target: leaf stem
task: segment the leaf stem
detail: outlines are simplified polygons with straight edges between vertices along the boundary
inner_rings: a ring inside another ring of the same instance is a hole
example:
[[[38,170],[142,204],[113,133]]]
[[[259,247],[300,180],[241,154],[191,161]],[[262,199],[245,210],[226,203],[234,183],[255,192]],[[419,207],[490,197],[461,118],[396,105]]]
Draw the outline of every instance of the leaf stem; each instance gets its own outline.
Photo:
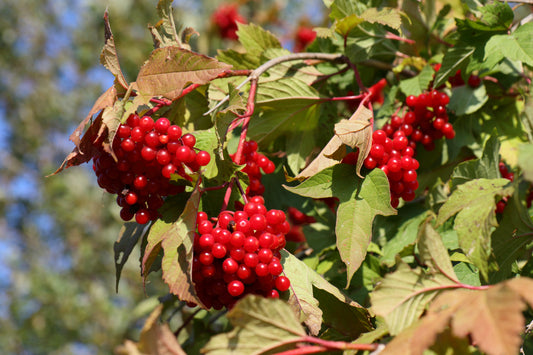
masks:
[[[238,164],[242,164],[242,158],[244,143],[245,142],[248,128],[251,117],[253,115],[255,108],[255,98],[257,91],[258,83],[258,79],[252,79],[248,99],[246,112],[238,117],[243,121],[243,127],[241,133],[237,150],[235,157],[235,162]]]

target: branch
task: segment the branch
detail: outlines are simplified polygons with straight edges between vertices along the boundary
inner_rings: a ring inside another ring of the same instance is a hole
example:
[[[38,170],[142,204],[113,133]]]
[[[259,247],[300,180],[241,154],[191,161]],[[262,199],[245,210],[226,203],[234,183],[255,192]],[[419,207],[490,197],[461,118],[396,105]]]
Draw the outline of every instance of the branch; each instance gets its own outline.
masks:
[[[271,68],[284,62],[300,60],[318,60],[325,61],[349,63],[349,59],[342,54],[316,53],[293,53],[291,54],[275,58],[268,61],[251,72],[247,79],[246,79],[234,89],[238,90],[249,82],[258,80],[260,76]],[[225,103],[229,99],[229,95],[227,95],[215,106],[203,115],[209,115]]]

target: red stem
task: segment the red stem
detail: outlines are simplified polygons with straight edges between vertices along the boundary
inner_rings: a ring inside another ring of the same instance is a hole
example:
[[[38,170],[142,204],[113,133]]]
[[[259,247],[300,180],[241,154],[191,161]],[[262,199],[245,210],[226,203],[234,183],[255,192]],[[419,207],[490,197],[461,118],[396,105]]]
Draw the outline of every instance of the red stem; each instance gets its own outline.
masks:
[[[346,350],[350,349],[355,350],[367,350],[372,351],[377,348],[377,344],[362,344],[350,343],[339,341],[331,341],[309,336],[302,337],[302,341],[313,343],[326,347],[330,349]]]
[[[221,211],[225,211],[227,209],[231,196],[233,186],[235,179],[236,178],[232,178],[230,182],[229,181],[229,186],[228,186],[224,196],[223,204],[221,208]]]
[[[329,350],[327,347],[319,346],[314,345],[316,346],[305,346],[295,349],[293,349],[278,353],[275,354],[277,355],[296,355],[311,354],[325,352]]]
[[[247,104],[247,110],[243,115],[238,117],[243,121],[243,127],[241,133],[237,150],[235,157],[235,162],[238,164],[242,164],[242,160],[243,148],[247,133],[249,122],[254,112],[255,108],[255,98],[257,90],[258,84],[258,80],[252,80],[250,85],[250,89]]]
[[[410,44],[415,44],[416,42],[416,41],[401,37],[398,36],[390,32],[388,32],[385,36],[385,38],[395,40],[402,42],[404,42]]]

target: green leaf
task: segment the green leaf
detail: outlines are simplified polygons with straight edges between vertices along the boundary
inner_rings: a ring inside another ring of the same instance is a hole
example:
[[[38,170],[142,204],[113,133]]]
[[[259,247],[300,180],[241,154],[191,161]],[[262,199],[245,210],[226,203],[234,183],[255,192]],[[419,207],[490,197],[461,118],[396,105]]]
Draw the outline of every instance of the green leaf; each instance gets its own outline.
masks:
[[[291,281],[291,288],[289,302],[291,306],[305,323],[314,335],[321,329],[322,320],[329,326],[345,334],[355,337],[362,333],[372,329],[370,318],[367,310],[346,296],[336,287],[330,283],[300,260],[286,251],[282,250],[282,261],[284,268],[284,273]]]
[[[116,292],[118,292],[118,288],[121,274],[123,268],[139,239],[144,233],[146,226],[137,224],[136,222],[128,222],[124,224],[119,233],[119,237],[113,246],[116,274]]]
[[[370,23],[376,23],[393,28],[393,29],[400,30],[401,22],[401,13],[398,9],[386,7],[382,8],[378,11],[376,7],[372,7],[362,12],[361,16],[364,20]]]
[[[216,58],[220,61],[233,66],[233,69],[237,70],[244,69],[254,69],[261,65],[260,57],[249,53],[242,53],[232,49],[225,50],[218,50]]]
[[[457,116],[467,115],[475,112],[478,110],[487,102],[489,98],[487,94],[485,86],[481,84],[478,88],[473,88],[467,85],[463,85],[453,89],[448,106],[448,110],[454,111]]]
[[[532,252],[530,243],[533,241],[533,223],[529,214],[522,202],[518,189],[507,202],[500,225],[496,228],[491,237],[491,243],[495,261],[498,266],[498,270],[489,275],[491,283],[502,281],[510,277],[513,264],[519,261],[526,260],[531,257]]]
[[[193,132],[196,140],[195,148],[206,151],[211,155],[211,160],[207,166],[201,168],[202,176],[208,179],[216,178],[219,174],[218,163],[216,159],[217,155],[216,155],[219,142],[214,128],[211,128],[207,130],[200,130]]]
[[[456,284],[440,273],[436,274],[426,274],[422,269],[410,269],[405,263],[400,263],[396,271],[386,275],[382,281],[374,290],[370,295],[370,300],[372,305],[371,309],[376,315],[384,317],[391,335],[396,335],[417,321],[424,311],[426,307],[445,286],[452,286]]]
[[[466,262],[459,262],[454,265],[454,272],[458,279],[461,283],[473,286],[480,286],[481,284],[479,273],[479,271],[476,267],[471,264],[466,260]],[[465,258],[464,254],[460,254]]]
[[[248,54],[258,57],[266,50],[270,48],[282,48],[281,44],[277,38],[270,32],[265,30],[259,26],[254,24],[246,24],[238,23],[238,27],[237,34],[240,42],[243,46]]]
[[[443,59],[441,67],[437,73],[432,87],[437,88],[444,84],[448,77],[453,76],[460,69],[467,64],[470,58],[475,51],[475,47],[473,47],[462,45],[457,45],[446,52]]]
[[[523,176],[528,182],[533,182],[533,164],[531,164],[531,160],[533,156],[533,144],[529,143],[530,144],[521,144],[518,149],[518,162],[517,160],[518,165],[522,170]]]
[[[192,193],[177,221],[170,225],[168,229],[161,235],[161,246],[164,252],[161,264],[162,270],[162,278],[168,285],[171,293],[176,294],[181,301],[193,302],[200,305],[202,304],[195,292],[191,274],[192,272],[193,247],[194,236],[196,227],[196,216],[198,209],[200,198],[200,192],[196,188]]]
[[[306,333],[291,309],[284,301],[276,299],[268,299],[260,296],[248,295],[241,300],[228,312],[227,317],[234,328],[231,332],[213,336],[202,350],[202,353],[210,355],[238,355],[261,354],[284,344],[288,344],[306,336]]]
[[[314,131],[305,131],[300,135],[295,134],[293,135],[288,135],[286,139],[286,144],[287,162],[289,167],[293,173],[293,175],[297,175],[305,166],[307,163],[307,159],[315,147],[316,142],[315,133]]]
[[[259,80],[260,86],[262,82],[278,80],[284,78],[293,78],[305,83],[309,86],[319,77],[324,75],[324,73],[320,72],[315,66],[306,64],[306,62],[302,60],[292,60],[277,64],[268,70]],[[291,54],[291,52],[283,48],[268,48],[261,55],[261,63],[286,55]],[[317,94],[314,90],[313,93]]]
[[[454,223],[454,228],[458,234],[460,247],[468,258],[479,268],[481,273],[486,280],[488,277],[488,262],[491,251],[491,241],[490,237],[493,227],[497,226],[497,222],[495,216],[495,202],[496,196],[507,196],[513,193],[513,187],[506,187],[510,181],[506,179],[477,179],[465,183],[459,186],[453,193],[445,204],[440,208],[437,220],[437,226],[441,224],[457,213]]]
[[[154,50],[146,63],[144,63],[139,72],[137,79],[137,85],[140,92],[143,96],[163,96],[171,100],[178,98],[187,84],[205,84],[216,77],[221,73],[232,67],[213,58],[209,57],[184,49],[176,47],[166,47]]]
[[[421,223],[426,217],[426,213],[423,212],[408,219],[400,225],[396,234],[389,240],[386,243],[383,247],[383,255],[381,258],[381,262],[390,267],[396,264],[396,256],[401,254],[406,251],[413,248],[417,238],[417,232]]]
[[[518,28],[516,31],[509,35],[494,35],[487,43],[485,49],[485,59],[494,62],[498,62],[505,58],[520,61],[530,66],[533,66],[533,45],[530,44],[533,40],[533,23],[528,23]]]
[[[182,212],[188,198],[188,194],[181,194],[167,198],[164,204],[158,212],[160,212],[162,217],[155,221],[151,227],[147,237],[141,261],[141,274],[143,277],[145,282],[154,261],[155,261],[161,250],[161,243],[165,234],[179,217]]]
[[[422,264],[427,265],[430,272],[441,273],[452,279],[456,279],[448,251],[444,244],[440,235],[433,227],[431,223],[433,218],[427,218],[425,222],[420,226],[418,238],[418,243],[417,243]]]
[[[401,81],[399,86],[401,90],[406,96],[413,95],[418,96],[423,92],[427,90],[430,83],[433,79],[434,71],[431,66],[427,65],[422,70],[418,75],[412,78]]]
[[[480,11],[482,15],[481,21],[482,20],[484,24],[491,27],[495,30],[507,30],[511,24],[514,18],[513,10],[511,8],[507,3],[495,2],[481,7]]]
[[[460,163],[454,170],[451,178],[452,184],[455,187],[471,180],[480,178],[491,179],[500,178],[499,167],[499,157],[500,145],[497,133],[495,130],[486,142],[484,147],[483,154],[481,158]]]
[[[300,132],[314,130],[318,126],[318,122],[320,110],[318,106],[319,101],[314,98],[283,98],[256,104],[256,113],[249,124],[248,137],[263,144],[267,144],[278,137],[287,133],[296,134],[302,134]]]
[[[340,201],[337,212],[336,228],[337,246],[342,259],[347,267],[347,283],[349,284],[352,276],[361,264],[365,257],[372,233],[372,224],[376,215],[392,215],[396,212],[390,205],[390,192],[387,178],[380,169],[373,170],[362,180],[355,175],[353,168],[342,163],[331,168],[326,169],[308,179],[296,187],[283,186],[289,191],[303,196],[315,198],[338,197]]]
[[[360,17],[355,14],[352,14],[339,20],[335,22],[335,31],[341,35],[341,36],[346,37],[352,29],[356,27],[360,24],[365,21],[364,19]]]

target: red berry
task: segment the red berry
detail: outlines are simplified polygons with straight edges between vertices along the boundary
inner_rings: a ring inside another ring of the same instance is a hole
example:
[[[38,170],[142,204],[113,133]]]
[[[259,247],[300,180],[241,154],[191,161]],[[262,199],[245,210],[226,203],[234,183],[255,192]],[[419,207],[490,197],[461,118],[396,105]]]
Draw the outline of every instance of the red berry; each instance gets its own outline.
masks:
[[[481,84],[481,79],[479,76],[475,75],[470,75],[467,82],[469,87],[475,88],[479,87]]]
[[[161,133],[167,133],[168,129],[170,126],[170,122],[167,118],[161,117],[155,122],[155,126],[154,124],[156,130]]]
[[[196,156],[196,161],[200,166],[204,166],[208,165],[211,159],[210,155],[208,152],[204,151],[199,151]]]
[[[235,281],[230,282],[227,287],[228,292],[231,296],[236,297],[240,296],[244,291],[244,286],[242,282],[237,280],[233,280]]]
[[[189,147],[190,148],[194,147],[195,143],[196,145],[196,140],[195,136],[189,133],[184,135],[181,138],[184,145]]]
[[[283,292],[289,289],[290,287],[290,281],[287,277],[283,276],[278,276],[275,281],[276,288],[280,291]]]

